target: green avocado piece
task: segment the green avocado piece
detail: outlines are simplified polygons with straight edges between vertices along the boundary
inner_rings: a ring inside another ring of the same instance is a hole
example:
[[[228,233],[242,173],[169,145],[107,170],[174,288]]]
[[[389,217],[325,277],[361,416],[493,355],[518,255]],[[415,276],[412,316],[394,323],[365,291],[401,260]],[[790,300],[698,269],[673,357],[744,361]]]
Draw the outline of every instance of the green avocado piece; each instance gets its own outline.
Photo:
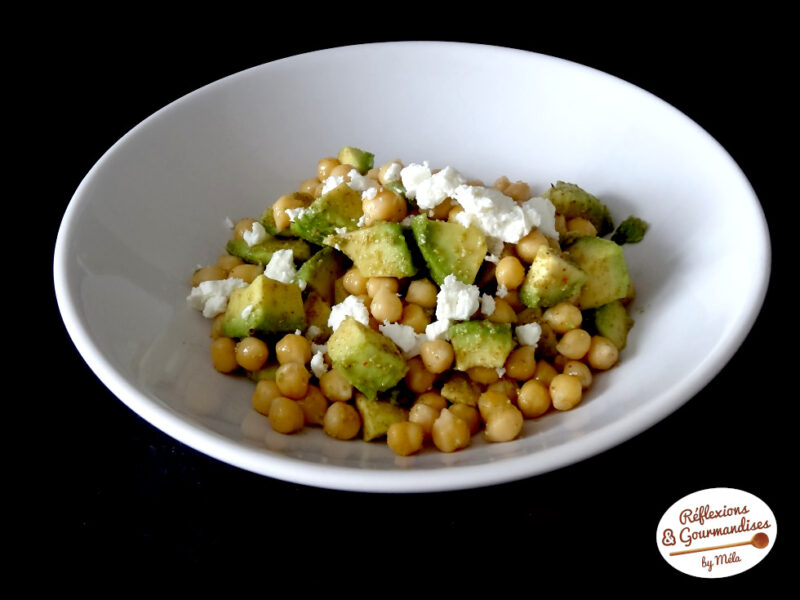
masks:
[[[580,291],[587,278],[586,274],[566,257],[562,255],[556,250],[548,246],[541,246],[537,252],[528,270],[525,280],[519,290],[519,298],[525,306],[532,308],[553,306],[574,296]]]
[[[441,285],[447,275],[453,274],[462,283],[473,284],[487,254],[487,245],[485,236],[476,226],[465,227],[458,223],[429,219],[424,215],[418,215],[411,220],[411,228],[419,250],[429,269],[431,276],[437,284]]]
[[[448,332],[455,354],[457,370],[464,371],[472,367],[479,366],[491,368],[503,368],[507,358],[514,346],[514,342],[510,323],[497,324],[487,320],[474,320],[454,324],[449,327]]]
[[[648,223],[641,219],[633,216],[630,216],[622,221],[612,235],[610,240],[620,245],[628,243],[638,243],[643,239],[646,232],[649,227]]]
[[[560,181],[550,186],[550,189],[542,195],[554,204],[556,211],[567,218],[581,217],[590,221],[596,228],[599,236],[605,235],[613,230],[613,224],[609,210],[598,198],[572,183]]]
[[[330,304],[334,297],[334,287],[336,279],[341,275],[342,267],[342,257],[336,250],[330,247],[324,247],[314,254],[311,258],[304,262],[297,272],[297,280],[306,282],[306,290],[315,291]]]
[[[351,259],[356,267],[364,277],[396,277],[400,278],[413,276],[417,272],[402,226],[393,222],[379,222],[373,225],[338,235],[329,236],[325,240],[326,245],[335,247]]]
[[[339,152],[337,157],[340,163],[350,165],[359,171],[362,175],[374,167],[374,154],[352,146],[344,146]]]
[[[578,239],[567,250],[568,255],[586,275],[586,281],[580,291],[578,306],[582,309],[596,308],[627,296],[629,291],[630,281],[625,260],[621,246],[609,240],[593,236],[586,236]]]
[[[362,422],[362,432],[364,441],[371,441],[386,435],[389,428],[393,423],[407,420],[408,415],[408,411],[402,407],[380,399],[369,399],[363,394],[356,394],[355,404],[357,409],[361,416]]]
[[[475,382],[464,374],[458,373],[454,373],[443,385],[440,392],[443,397],[453,403],[458,403],[465,404],[469,406],[477,406],[481,391],[479,384]]]
[[[283,237],[289,237],[294,235],[288,228],[280,231],[278,231],[274,216],[273,207],[271,206],[264,210],[259,220],[269,235]],[[296,199],[302,200],[305,205],[310,205],[314,198],[308,194],[297,191],[288,195]]]
[[[300,288],[295,284],[286,284],[268,278],[262,274],[256,277],[248,287],[237,289],[231,293],[221,326],[224,335],[234,338],[242,338],[258,333],[271,333],[292,331],[305,329],[305,312]]]
[[[313,341],[318,342],[321,340],[327,339],[332,332],[328,324],[331,311],[331,303],[323,298],[320,294],[312,290],[307,297],[304,303],[306,318],[306,322],[309,328],[313,325],[319,329],[319,334],[314,336]]]
[[[358,222],[363,214],[361,192],[351,188],[344,182],[313,201],[291,224],[289,228],[294,235],[314,244],[321,246],[326,237],[335,233],[339,229],[353,230],[358,228]]]
[[[327,341],[328,354],[334,367],[357,389],[370,399],[374,399],[378,392],[385,391],[396,385],[406,374],[408,366],[400,350],[389,338],[357,321],[351,317],[347,317]]]
[[[250,247],[244,239],[232,239],[227,242],[226,247],[227,252],[232,255],[240,258],[249,263],[265,265],[269,262],[272,256],[276,251],[290,249],[293,251],[293,259],[303,261],[311,258],[311,246],[303,240],[284,238],[269,237],[264,241]]]
[[[593,314],[594,328],[598,334],[607,338],[620,350],[624,349],[626,345],[628,333],[635,323],[630,316],[627,309],[620,300],[616,300],[594,309]]]

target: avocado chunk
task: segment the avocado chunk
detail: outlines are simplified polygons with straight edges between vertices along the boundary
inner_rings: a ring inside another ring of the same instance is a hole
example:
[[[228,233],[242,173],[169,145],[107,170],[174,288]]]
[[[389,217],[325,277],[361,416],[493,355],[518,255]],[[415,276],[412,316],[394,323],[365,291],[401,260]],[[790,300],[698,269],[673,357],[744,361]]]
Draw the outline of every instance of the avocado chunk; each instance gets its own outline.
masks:
[[[400,350],[389,338],[357,321],[351,317],[347,317],[339,326],[328,340],[328,354],[335,369],[341,372],[352,385],[370,399],[374,399],[378,392],[385,391],[396,385],[406,374],[408,366]]]
[[[622,221],[612,235],[610,239],[617,244],[622,245],[628,243],[637,243],[642,240],[649,226],[648,223],[641,219],[633,216],[630,216]]]
[[[577,294],[585,283],[587,278],[585,273],[577,266],[556,250],[548,246],[541,246],[537,252],[519,292],[519,297],[523,304],[530,308],[549,307],[569,299]]]
[[[334,297],[334,287],[336,279],[341,275],[342,265],[342,256],[331,247],[324,247],[308,259],[297,271],[297,280],[306,282],[306,289],[316,292],[330,305]]]
[[[360,413],[362,421],[362,433],[364,441],[372,441],[385,435],[392,424],[398,422],[406,420],[408,416],[408,411],[402,407],[380,399],[369,399],[363,394],[357,393],[355,400],[356,409]]]
[[[602,336],[607,338],[620,350],[625,349],[628,334],[634,323],[627,310],[620,300],[616,300],[597,308],[593,312],[594,327],[597,333]]]
[[[457,323],[450,326],[448,331],[455,354],[457,370],[464,371],[472,367],[479,366],[491,368],[503,368],[507,358],[514,346],[514,342],[510,323],[497,324],[487,320],[475,320]]]
[[[599,236],[605,235],[613,230],[613,225],[609,209],[598,198],[572,183],[557,181],[543,196],[549,199],[556,208],[556,212],[561,214],[568,219],[576,217],[581,217],[590,221],[596,228]]]
[[[311,291],[306,299],[304,303],[307,324],[309,329],[314,325],[319,331],[313,337],[314,341],[327,338],[333,332],[328,324],[331,311],[331,304],[327,301],[317,292]]]
[[[270,279],[263,275],[258,275],[248,287],[237,289],[231,293],[221,327],[224,335],[234,338],[242,338],[258,333],[271,333],[293,331],[305,328],[305,313],[300,288],[294,284],[286,284]]]
[[[400,278],[413,276],[417,271],[402,227],[396,222],[379,222],[375,224],[339,235],[333,235],[325,238],[325,244],[337,248],[352,260],[355,266],[364,277],[396,277]]]
[[[285,237],[295,235],[288,229],[278,230],[274,215],[273,207],[271,206],[265,209],[259,219],[260,222],[267,232],[269,234],[273,236]],[[294,192],[288,195],[293,198],[302,201],[307,206],[311,204],[314,198],[308,194],[301,192]]]
[[[578,239],[567,250],[569,255],[586,275],[586,281],[581,290],[578,305],[581,309],[595,308],[626,297],[629,291],[630,280],[621,246],[609,240],[593,236],[586,236]]]
[[[374,154],[352,146],[344,146],[339,152],[337,157],[340,163],[350,165],[359,171],[362,175],[374,167]]]
[[[249,263],[265,265],[268,264],[273,254],[279,250],[292,249],[294,260],[308,260],[311,256],[311,246],[304,240],[283,238],[270,237],[260,243],[250,246],[242,239],[232,239],[227,242],[226,247],[227,252],[232,255],[240,258]]]
[[[465,404],[469,406],[477,406],[481,391],[479,384],[475,382],[464,374],[454,373],[443,385],[440,392],[443,397],[453,403]]]
[[[361,192],[350,188],[347,183],[342,183],[313,201],[291,224],[289,229],[295,235],[311,243],[321,246],[326,237],[335,233],[339,229],[352,230],[357,229],[359,220],[363,214]]]
[[[424,215],[418,215],[412,219],[411,228],[419,250],[429,269],[431,276],[440,286],[447,275],[452,274],[461,282],[467,284],[473,283],[484,261],[487,251],[485,235],[475,226],[465,227],[461,224],[429,219]]]

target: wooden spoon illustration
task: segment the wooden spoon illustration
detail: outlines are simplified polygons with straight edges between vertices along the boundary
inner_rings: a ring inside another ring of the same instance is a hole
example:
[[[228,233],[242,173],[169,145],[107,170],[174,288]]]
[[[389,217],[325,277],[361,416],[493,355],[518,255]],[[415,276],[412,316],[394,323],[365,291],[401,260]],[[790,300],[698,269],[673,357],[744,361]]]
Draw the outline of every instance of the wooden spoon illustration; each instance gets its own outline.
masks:
[[[699,548],[673,552],[670,553],[671,556],[714,550],[738,546],[751,545],[757,548],[762,549],[766,547],[769,542],[769,538],[765,533],[759,532],[753,536],[750,540],[722,545],[703,548]]]

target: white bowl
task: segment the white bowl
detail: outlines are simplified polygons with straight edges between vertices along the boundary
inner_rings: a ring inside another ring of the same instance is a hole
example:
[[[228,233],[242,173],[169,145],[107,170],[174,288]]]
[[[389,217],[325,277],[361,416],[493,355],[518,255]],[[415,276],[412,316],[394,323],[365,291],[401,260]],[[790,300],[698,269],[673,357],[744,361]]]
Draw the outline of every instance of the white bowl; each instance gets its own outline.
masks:
[[[422,492],[477,487],[536,475],[579,461],[618,444],[650,427],[691,398],[722,369],[746,336],[762,305],[770,271],[770,244],[763,212],[747,179],[727,152],[697,124],[655,96],[607,74],[571,62],[524,51],[460,43],[407,42],[350,46],[283,59],[238,73],[193,92],[152,115],[117,142],[85,176],[66,211],[56,244],[54,274],[57,299],[66,327],[80,353],[104,384],[131,409],[172,437],[217,459],[257,473],[302,484],[358,491]],[[537,192],[559,179],[575,182],[604,199],[617,221],[633,213],[652,224],[643,243],[623,247],[638,294],[633,306],[636,323],[617,368],[600,376],[582,404],[571,411],[527,422],[521,439],[490,446],[477,438],[469,448],[449,455],[433,451],[399,459],[384,444],[336,441],[311,427],[292,437],[274,433],[250,409],[251,382],[215,373],[208,358],[208,321],[187,306],[188,277],[197,264],[214,263],[230,234],[224,220],[257,215],[269,204],[312,174],[317,161],[345,144],[374,151],[378,163],[395,158],[457,168],[468,175],[490,181],[501,175],[528,181]],[[514,91],[479,82],[514,80]]]

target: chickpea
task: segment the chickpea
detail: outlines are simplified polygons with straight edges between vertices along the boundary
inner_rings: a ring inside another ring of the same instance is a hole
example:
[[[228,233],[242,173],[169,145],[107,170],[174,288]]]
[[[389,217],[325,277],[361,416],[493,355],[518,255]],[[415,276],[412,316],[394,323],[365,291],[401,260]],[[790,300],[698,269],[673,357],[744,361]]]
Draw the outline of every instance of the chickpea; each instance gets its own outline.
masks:
[[[598,335],[592,337],[590,347],[586,358],[591,367],[598,370],[606,370],[611,368],[618,362],[619,356],[619,350],[608,338]]]
[[[568,219],[566,223],[566,228],[567,232],[574,232],[586,236],[597,236],[598,231],[594,224],[587,219],[580,217],[573,217],[575,218]]]
[[[191,280],[191,285],[195,287],[206,281],[220,280],[225,279],[228,275],[227,271],[223,268],[217,265],[210,265],[212,266],[199,267],[193,274]]]
[[[566,217],[562,214],[557,213],[555,216],[555,228],[559,235],[564,235],[567,233],[566,222]]]
[[[329,177],[333,168],[334,168],[340,164],[340,162],[337,158],[333,157],[327,157],[322,159],[318,162],[317,169],[317,178],[319,181],[323,181]]]
[[[579,378],[584,389],[588,389],[591,385],[593,380],[593,376],[590,368],[584,363],[580,361],[570,360],[566,362],[562,371],[565,374],[573,375]]]
[[[449,342],[442,340],[429,340],[421,345],[420,350],[420,355],[426,369],[432,373],[439,374],[449,369],[453,363],[454,357],[454,351],[452,346]]]
[[[525,236],[517,242],[516,247],[517,254],[521,260],[527,263],[532,263],[540,247],[549,246],[549,242],[544,234],[537,229],[533,229],[529,234]]]
[[[567,358],[577,360],[582,358],[586,355],[590,348],[592,337],[586,330],[580,329],[572,329],[563,334],[561,338],[556,345],[558,352]]]
[[[366,293],[370,298],[374,298],[377,293],[382,290],[385,289],[395,294],[399,291],[399,282],[397,278],[393,277],[370,277],[366,283]]]
[[[221,313],[213,318],[210,333],[210,337],[214,339],[225,336],[222,330],[222,325],[224,320],[225,314]]]
[[[239,365],[236,359],[236,341],[228,337],[221,337],[214,339],[211,343],[210,351],[213,366],[218,371],[222,373],[231,373],[237,369]]]
[[[458,223],[457,215],[465,211],[462,206],[458,204],[455,204],[448,213],[447,217],[447,221],[453,223],[453,222]]]
[[[505,394],[511,402],[516,402],[517,400],[519,389],[517,384],[514,380],[507,378],[501,378],[501,379],[487,386],[486,391],[498,391]]]
[[[449,408],[450,412],[457,417],[459,417],[467,423],[470,435],[474,435],[481,428],[481,419],[478,409],[469,405],[460,403],[454,403]]]
[[[510,197],[519,203],[524,202],[532,197],[531,190],[529,184],[521,181],[516,181],[518,182],[510,183],[502,190],[505,195]]]
[[[430,317],[423,307],[417,304],[409,303],[404,306],[402,317],[400,321],[401,324],[412,327],[416,333],[424,333],[428,324],[430,323]]]
[[[393,161],[390,161],[382,165],[378,170],[378,174],[377,178],[381,185],[385,185],[390,182],[387,175],[390,170],[394,170],[396,169],[395,165],[399,166],[402,170],[403,165],[401,161],[397,160]]]
[[[519,260],[514,256],[507,256],[499,260],[495,268],[495,275],[498,285],[503,285],[509,290],[516,289],[521,285],[525,278],[525,269]]]
[[[319,179],[315,178],[311,178],[301,182],[298,188],[298,192],[313,197],[318,197],[316,191],[320,183]]]
[[[408,456],[418,452],[422,447],[424,441],[425,435],[423,428],[419,424],[408,421],[402,421],[390,424],[387,433],[387,444],[395,453],[401,456]]]
[[[254,410],[268,417],[272,401],[277,397],[281,395],[280,391],[274,380],[263,379],[257,382],[251,400]]]
[[[333,368],[323,374],[319,379],[320,388],[325,397],[332,402],[341,402],[350,400],[353,395],[353,386],[337,369]]]
[[[542,319],[551,326],[556,333],[563,334],[570,330],[579,328],[582,323],[582,314],[580,309],[573,304],[566,302],[561,302],[545,310],[542,315]]]
[[[549,391],[553,407],[558,410],[563,411],[572,409],[581,401],[583,388],[580,379],[576,376],[565,374],[557,374],[552,380],[549,385]]]
[[[515,406],[508,404],[490,413],[485,426],[484,438],[488,441],[493,442],[504,442],[513,440],[519,435],[522,429],[524,418],[522,412]]]
[[[372,197],[365,198],[362,202],[362,208],[365,219],[365,224],[370,225],[379,221],[400,222],[407,216],[408,208],[406,201],[403,197],[388,189],[384,189]]]
[[[547,387],[535,379],[531,379],[523,384],[518,394],[517,405],[525,418],[534,418],[542,415],[546,413],[550,407],[551,403],[549,391]]]
[[[310,374],[303,364],[296,362],[291,362],[280,365],[276,372],[276,377],[275,381],[283,396],[293,399],[299,399],[304,397],[307,393]]]
[[[235,347],[235,355],[237,363],[246,370],[251,371],[256,371],[262,368],[266,362],[269,356],[269,349],[266,343],[262,340],[256,337],[249,336],[240,340]]]
[[[332,167],[329,172],[329,177],[344,177],[346,181],[349,181],[349,174],[355,168],[351,165],[346,163],[341,163]]]
[[[361,418],[356,408],[351,404],[344,402],[334,402],[328,407],[323,420],[323,429],[328,436],[342,440],[349,440],[354,438],[359,432],[361,428]]]
[[[528,345],[523,345],[514,349],[509,355],[505,363],[506,375],[516,380],[523,381],[527,380],[534,376],[537,365],[535,355],[535,347]]]
[[[415,356],[408,361],[408,370],[405,376],[405,380],[406,384],[411,391],[416,393],[421,394],[432,389],[434,383],[436,378],[436,374],[432,373],[426,369],[420,356]]]
[[[496,179],[492,186],[495,189],[501,192],[503,192],[511,183],[507,176],[503,175]]]
[[[228,254],[223,254],[218,257],[217,262],[217,266],[221,268],[226,271],[226,277],[228,271],[235,267],[244,263],[243,259],[239,257]]]
[[[305,417],[302,409],[296,401],[282,396],[278,396],[272,400],[268,417],[272,428],[279,433],[288,434],[294,433],[301,430],[305,424]]]
[[[288,194],[280,197],[273,205],[272,210],[276,228],[279,232],[289,228],[291,221],[286,212],[287,209],[293,209],[307,207],[307,198],[301,195]]]
[[[425,392],[419,395],[415,401],[415,404],[424,404],[430,406],[439,411],[447,407],[448,401],[437,391],[433,390],[431,391]]]
[[[252,264],[247,263],[238,265],[231,269],[228,274],[228,278],[236,278],[241,279],[247,283],[251,283],[260,275],[264,272],[264,267],[259,264]]]
[[[506,406],[511,406],[511,403],[508,397],[504,392],[494,391],[487,391],[481,394],[478,401],[478,408],[481,418],[486,422],[492,413]]]
[[[396,293],[387,288],[381,288],[372,299],[369,308],[372,315],[377,321],[382,322],[386,321],[390,322],[396,322],[402,318],[403,314],[403,303]]]
[[[257,219],[251,218],[244,218],[237,221],[234,226],[233,234],[235,239],[240,240],[244,239],[244,233],[251,231],[253,224],[257,222]]]
[[[496,369],[482,366],[473,366],[466,370],[467,375],[476,383],[487,385],[494,383],[500,379],[500,375]]]
[[[423,430],[426,437],[431,435],[433,424],[442,410],[428,404],[416,402],[409,411],[409,415],[408,420],[419,425]]]
[[[448,409],[443,409],[433,424],[432,431],[432,436],[433,442],[437,449],[443,452],[453,452],[465,447],[470,444],[471,437],[469,426],[464,420],[457,416]]]
[[[504,323],[517,323],[517,317],[516,313],[509,303],[504,298],[495,298],[495,308],[493,314],[487,318],[490,322],[501,324]]]
[[[324,422],[324,416],[327,411],[329,403],[318,387],[313,385],[309,384],[306,396],[297,401],[301,408],[304,414],[306,424],[317,426],[322,426]]]
[[[432,218],[438,220],[446,220],[448,217],[451,210],[453,209],[454,205],[453,201],[449,198],[445,198],[444,200],[437,205],[430,211],[432,214]]]
[[[342,284],[344,288],[349,294],[359,296],[367,293],[367,284],[368,278],[364,277],[356,267],[352,267],[343,275]]]
[[[434,283],[427,279],[420,279],[409,282],[405,298],[406,302],[415,304],[425,308],[434,308],[437,303],[437,297],[438,291]]]
[[[275,352],[278,363],[282,365],[287,363],[296,362],[304,365],[310,362],[311,358],[311,347],[310,343],[304,336],[293,333],[287,334],[276,343]]]
[[[534,380],[538,381],[544,385],[548,386],[553,378],[559,373],[550,363],[543,359],[538,361],[534,376]]]

